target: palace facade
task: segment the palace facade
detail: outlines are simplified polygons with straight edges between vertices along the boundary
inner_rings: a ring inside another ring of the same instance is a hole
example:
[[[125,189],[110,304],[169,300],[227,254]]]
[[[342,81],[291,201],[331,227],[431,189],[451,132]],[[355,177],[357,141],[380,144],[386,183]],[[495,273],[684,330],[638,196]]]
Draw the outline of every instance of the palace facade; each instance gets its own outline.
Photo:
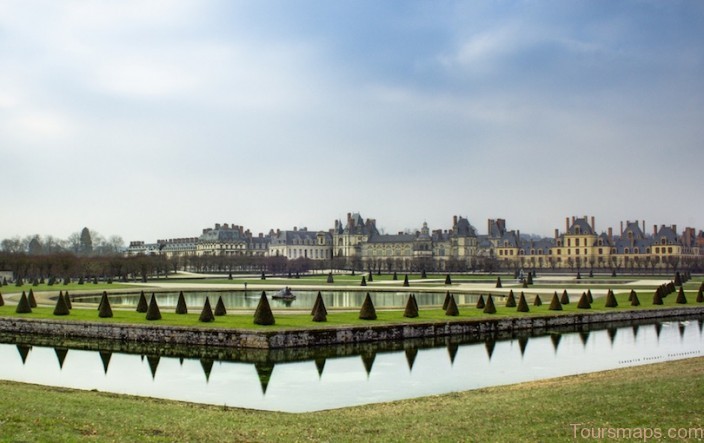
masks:
[[[623,221],[616,236],[611,226],[604,232],[597,231],[594,217],[569,217],[565,219],[564,232],[556,229],[552,238],[522,237],[519,230],[508,230],[504,219],[488,219],[486,234],[480,234],[466,217],[454,216],[449,228],[432,230],[425,222],[419,230],[385,234],[380,232],[374,219],[365,219],[358,213],[348,213],[345,220],[335,220],[331,229],[315,231],[295,227],[291,230],[272,230],[266,235],[254,235],[240,225],[224,224],[204,229],[199,237],[160,240],[151,244],[140,241],[131,242],[127,254],[163,255],[167,257],[209,256],[228,257],[283,257],[289,260],[302,259],[346,268],[388,271],[457,271],[505,269],[572,270],[608,269],[613,270],[648,270],[684,268],[701,265],[704,258],[704,233],[689,227],[678,233],[676,225],[654,225],[652,231],[646,233],[645,222]]]

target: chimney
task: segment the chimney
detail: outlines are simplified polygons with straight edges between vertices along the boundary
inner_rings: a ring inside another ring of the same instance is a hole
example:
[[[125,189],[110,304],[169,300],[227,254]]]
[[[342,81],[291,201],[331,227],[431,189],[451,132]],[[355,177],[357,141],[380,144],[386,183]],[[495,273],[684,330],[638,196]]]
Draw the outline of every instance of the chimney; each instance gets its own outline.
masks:
[[[576,220],[576,217],[574,216],[572,216],[572,224],[574,224]]]
[[[559,230],[557,228],[554,231],[555,239],[556,241],[559,237]]]
[[[569,230],[569,217],[566,217],[566,223],[565,227],[566,226],[565,232],[566,234]]]
[[[595,229],[595,218],[593,215],[591,218],[591,225],[592,231],[596,232]]]
[[[642,220],[642,231],[644,235],[645,233],[646,227],[645,220]]]
[[[488,219],[487,232],[488,235],[491,235],[491,229],[493,224],[493,220],[492,219]]]
[[[614,228],[610,227],[608,229],[608,237],[610,242],[614,241],[613,240],[613,229]]]
[[[655,225],[657,224],[653,225],[653,236],[656,236],[657,234],[658,228],[657,230],[657,225]]]
[[[453,216],[453,226],[454,228],[457,224],[458,218],[455,214],[455,216]]]
[[[675,224],[672,225],[672,230],[673,230],[676,235],[677,233],[677,225]]]
[[[517,230],[517,239],[520,243],[520,230]]]
[[[621,221],[620,224],[620,236],[623,236],[623,221]]]

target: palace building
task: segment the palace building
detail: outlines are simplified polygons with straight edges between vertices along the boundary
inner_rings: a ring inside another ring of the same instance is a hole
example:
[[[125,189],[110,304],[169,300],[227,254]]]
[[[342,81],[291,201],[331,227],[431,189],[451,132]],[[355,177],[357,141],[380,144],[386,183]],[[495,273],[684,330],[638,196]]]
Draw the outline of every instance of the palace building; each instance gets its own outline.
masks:
[[[215,224],[213,228],[205,228],[199,237],[160,240],[155,243],[131,241],[127,255],[164,255],[168,257],[206,256],[233,257],[283,257],[289,260],[303,259],[321,262],[328,261],[347,268],[386,271],[461,271],[490,269],[595,270],[651,270],[701,266],[704,253],[704,233],[688,226],[679,234],[676,225],[654,225],[651,233],[646,233],[646,222],[622,221],[617,236],[611,226],[604,232],[597,232],[595,217],[566,217],[563,233],[556,229],[553,238],[539,238],[535,236],[521,236],[520,230],[509,230],[504,219],[488,219],[486,234],[479,234],[466,217],[454,216],[450,228],[431,230],[426,222],[418,230],[386,234],[379,232],[376,219],[365,219],[358,213],[348,213],[345,221],[335,220],[332,229],[315,231],[305,228],[289,230],[272,230],[266,235],[253,236],[249,230],[234,224]]]

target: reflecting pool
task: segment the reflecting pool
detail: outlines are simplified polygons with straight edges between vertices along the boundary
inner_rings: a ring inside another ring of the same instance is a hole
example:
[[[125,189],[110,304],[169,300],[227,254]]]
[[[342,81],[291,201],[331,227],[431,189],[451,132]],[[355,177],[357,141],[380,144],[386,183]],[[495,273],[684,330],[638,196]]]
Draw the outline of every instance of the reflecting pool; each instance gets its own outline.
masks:
[[[597,330],[548,331],[539,336],[475,337],[455,337],[374,344],[266,351],[214,348],[168,347],[145,344],[69,340],[58,338],[0,334],[0,379],[39,384],[153,397],[235,407],[294,412],[314,411],[460,391],[701,356],[704,343],[702,319],[690,318],[655,323],[616,324]]]
[[[184,297],[189,308],[196,309],[202,309],[207,296],[213,306],[217,301],[218,297],[222,297],[227,309],[255,309],[259,301],[261,293],[256,291],[184,291]],[[361,307],[367,292],[351,291],[336,291],[332,292],[321,292],[326,308],[357,308]],[[311,310],[313,306],[318,292],[293,289],[296,299],[291,301],[272,299],[275,291],[267,292],[272,308],[279,309],[285,308]],[[375,307],[404,307],[411,292],[378,292],[370,291]],[[417,293],[416,298],[419,306],[442,305],[445,297],[445,291],[435,293]],[[176,308],[179,292],[156,292],[155,296],[158,304],[161,308]],[[136,307],[139,299],[139,293],[135,294],[110,294],[110,303]],[[478,295],[464,294],[454,294],[457,304],[475,304],[478,299]],[[99,304],[101,296],[79,297],[82,302]],[[144,293],[149,297],[151,293]]]

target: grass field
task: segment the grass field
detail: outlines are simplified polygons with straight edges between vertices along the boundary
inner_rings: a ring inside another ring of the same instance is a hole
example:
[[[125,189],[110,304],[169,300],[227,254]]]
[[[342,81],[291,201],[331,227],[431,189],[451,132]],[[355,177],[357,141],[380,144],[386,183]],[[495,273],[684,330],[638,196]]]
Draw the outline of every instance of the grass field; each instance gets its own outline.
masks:
[[[461,305],[457,317],[446,316],[444,311],[438,307],[421,309],[418,318],[404,318],[402,309],[377,309],[378,319],[373,321],[358,319],[358,311],[354,309],[344,310],[329,310],[326,323],[313,322],[309,312],[275,312],[276,324],[272,326],[261,326],[253,324],[252,311],[231,311],[225,316],[216,317],[213,323],[199,323],[200,310],[190,310],[189,314],[183,315],[174,314],[173,309],[161,309],[162,320],[148,321],[145,315],[131,310],[113,309],[113,318],[100,318],[96,309],[86,308],[82,309],[74,308],[68,316],[54,316],[52,307],[42,307],[34,308],[32,313],[24,314],[15,314],[15,306],[7,305],[0,307],[0,317],[11,317],[99,322],[108,323],[165,325],[199,327],[246,328],[268,330],[303,328],[319,328],[355,325],[372,325],[406,323],[418,323],[432,321],[443,322],[461,320],[497,317],[515,317],[535,315],[563,315],[572,313],[601,312],[617,310],[640,310],[702,305],[695,303],[698,283],[691,283],[685,293],[689,304],[683,305],[675,303],[676,295],[672,294],[665,298],[663,306],[652,305],[653,297],[651,291],[641,293],[639,297],[641,305],[637,307],[631,307],[627,297],[629,293],[622,289],[616,296],[619,306],[615,308],[606,308],[604,298],[595,299],[591,309],[578,309],[575,301],[563,306],[563,311],[549,311],[550,298],[542,297],[543,305],[539,307],[533,306],[535,295],[527,294],[526,298],[530,309],[529,313],[517,312],[516,308],[505,307],[504,302],[497,298],[495,302],[497,309],[497,314],[485,314],[474,306]],[[515,290],[516,300],[520,294],[520,290]],[[424,294],[418,294],[419,299]]]
[[[697,441],[704,427],[704,418],[700,412],[704,407],[704,357],[603,372],[580,375],[516,385],[311,413],[293,414],[234,409],[94,392],[88,392],[0,381],[2,397],[13,401],[0,401],[0,441],[221,441],[276,442],[315,441],[346,442],[446,442],[466,441],[487,442],[531,441],[538,442],[615,441],[608,438],[582,438],[612,429],[632,436],[618,441]],[[667,438],[669,432],[678,432],[687,438]],[[659,431],[663,438],[651,438]]]

